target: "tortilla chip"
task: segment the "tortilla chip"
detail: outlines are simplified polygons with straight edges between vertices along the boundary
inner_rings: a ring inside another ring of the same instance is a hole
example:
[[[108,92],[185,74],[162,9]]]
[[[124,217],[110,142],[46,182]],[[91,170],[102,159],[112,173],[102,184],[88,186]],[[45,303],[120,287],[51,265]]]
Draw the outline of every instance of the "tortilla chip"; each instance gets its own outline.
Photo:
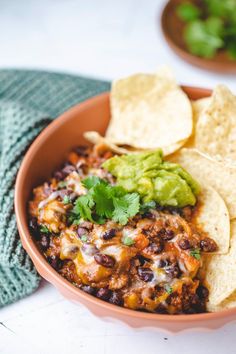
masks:
[[[115,144],[105,137],[102,137],[98,132],[94,131],[88,131],[84,133],[84,137],[89,141],[95,145],[102,144],[108,148],[112,151],[118,154],[124,154],[137,153],[145,151],[150,151],[155,150],[157,149],[137,149],[131,146],[122,146],[122,147]],[[167,150],[166,148],[166,153],[169,151],[175,151],[179,149],[182,146],[183,142],[180,142],[173,145],[174,146],[169,146]]]
[[[217,253],[221,254],[225,254],[229,251],[230,235],[230,222],[229,213],[224,201],[217,191],[211,187],[203,187],[201,193],[198,197],[200,204],[200,209],[196,219],[197,223],[201,225],[203,230],[217,243],[218,247]]]
[[[217,158],[217,157],[221,160],[225,159],[236,165],[236,98],[226,86],[219,85],[214,90],[208,106],[198,112],[198,117],[196,125],[195,138],[195,147],[204,153]]]
[[[95,145],[99,145],[102,144],[108,148],[112,151],[118,154],[125,154],[133,152],[125,148],[120,147],[113,143],[108,139],[101,136],[98,132],[94,131],[88,131],[84,133],[84,137],[89,141]]]
[[[210,302],[207,302],[207,310],[210,312],[215,312],[224,310],[236,307],[236,291],[234,291],[228,298],[224,300],[218,305],[214,305]]]
[[[205,283],[209,290],[209,308],[220,305],[223,301],[230,297],[235,291],[236,287],[236,220],[231,222],[231,230],[230,249],[228,254],[222,255],[208,255],[205,266],[206,275],[205,278]]]
[[[140,149],[151,149],[162,148],[165,155],[172,153],[181,147],[192,133],[192,109],[190,101],[187,96],[181,89],[171,75],[163,71],[153,75],[149,74],[137,74],[114,82],[112,86],[111,95],[111,107],[112,117],[105,135],[111,142],[120,145],[128,145]]]
[[[199,118],[199,117],[208,107],[211,101],[211,97],[205,97],[191,102],[192,106],[193,116],[193,121],[194,125],[198,122]]]
[[[188,149],[184,148],[179,151],[171,156],[170,160],[174,162],[178,163],[184,167],[202,186],[210,186],[214,188],[220,195],[224,200],[229,211],[230,219],[236,218],[236,168],[215,160],[210,158],[194,149]]]

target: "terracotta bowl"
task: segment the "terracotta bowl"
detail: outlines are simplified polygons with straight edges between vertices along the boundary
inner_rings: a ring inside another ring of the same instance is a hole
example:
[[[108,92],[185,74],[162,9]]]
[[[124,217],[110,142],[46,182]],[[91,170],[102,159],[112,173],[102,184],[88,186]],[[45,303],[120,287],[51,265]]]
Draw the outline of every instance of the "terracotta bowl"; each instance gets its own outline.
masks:
[[[109,93],[105,93],[96,97],[90,99],[81,104],[75,106],[63,114],[49,125],[34,141],[26,154],[22,163],[17,177],[15,193],[15,209],[18,227],[23,246],[31,258],[40,275],[51,283],[67,298],[85,305],[91,312],[100,317],[109,318],[109,320],[119,320],[134,328],[152,328],[165,330],[171,332],[176,332],[193,329],[214,329],[219,327],[236,318],[236,308],[218,313],[187,315],[180,315],[176,316],[146,313],[127,309],[113,305],[98,299],[78,289],[61,276],[49,265],[44,257],[40,252],[30,234],[27,222],[27,204],[33,188],[49,178],[54,170],[60,166],[65,160],[68,154],[76,145],[85,143],[83,137],[83,133],[88,130],[96,130],[102,134],[104,133],[110,118]],[[184,91],[188,94],[191,99],[196,99],[210,95],[211,91],[203,89],[190,87],[183,87]]]
[[[183,37],[183,30],[185,25],[183,21],[177,16],[176,11],[176,7],[184,0],[171,0],[167,2],[167,3],[162,13],[161,18],[161,25],[164,36],[168,44],[175,53],[183,59],[191,64],[207,70],[216,72],[221,73],[236,73],[236,61],[229,58],[227,54],[224,50],[219,51],[214,58],[208,59],[196,56],[192,54],[188,51],[185,43]]]

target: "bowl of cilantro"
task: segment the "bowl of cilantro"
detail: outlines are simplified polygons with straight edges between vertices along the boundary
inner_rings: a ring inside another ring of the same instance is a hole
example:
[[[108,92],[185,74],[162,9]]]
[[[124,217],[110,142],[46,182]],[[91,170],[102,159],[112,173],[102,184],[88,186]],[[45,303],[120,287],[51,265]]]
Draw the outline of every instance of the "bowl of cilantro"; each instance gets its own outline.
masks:
[[[236,0],[196,0],[192,1],[184,0],[170,0],[166,5],[162,13],[161,20],[161,25],[164,36],[168,44],[178,56],[192,64],[207,70],[224,73],[236,73]]]

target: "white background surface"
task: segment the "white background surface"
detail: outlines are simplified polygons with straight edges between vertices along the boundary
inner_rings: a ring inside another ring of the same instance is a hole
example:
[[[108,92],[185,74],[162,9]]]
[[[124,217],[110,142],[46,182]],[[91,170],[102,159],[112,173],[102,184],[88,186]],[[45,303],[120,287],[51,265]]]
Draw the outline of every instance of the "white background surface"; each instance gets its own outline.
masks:
[[[196,86],[211,87],[220,82],[226,84],[236,92],[236,77],[209,73],[193,67],[178,59],[165,44],[156,21],[165,2],[161,0],[23,0],[0,0],[0,67],[36,68],[89,75],[100,78],[111,79],[139,71],[154,71],[158,65],[167,64],[173,67],[179,82]],[[17,303],[0,310],[0,354],[52,354],[56,353],[71,354],[104,354],[139,353],[152,354],[157,353],[194,354],[204,353],[225,354],[236,353],[235,324],[230,324],[224,328],[210,333],[188,333],[174,336],[146,331],[137,332],[119,324],[106,323],[90,314],[87,310],[66,300],[50,285],[43,281],[39,290],[29,297]]]

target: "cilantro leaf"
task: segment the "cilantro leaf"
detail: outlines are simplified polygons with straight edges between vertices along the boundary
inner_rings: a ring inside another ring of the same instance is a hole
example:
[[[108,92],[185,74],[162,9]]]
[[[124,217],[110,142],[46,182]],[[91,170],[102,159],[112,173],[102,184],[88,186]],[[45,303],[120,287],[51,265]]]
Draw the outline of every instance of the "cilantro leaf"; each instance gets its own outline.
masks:
[[[92,197],[89,193],[86,195],[80,196],[76,201],[74,206],[73,211],[75,214],[79,215],[79,217],[84,219],[86,220],[93,221],[92,214],[92,209],[95,203],[94,202]]]
[[[41,225],[40,228],[40,232],[42,233],[46,233],[46,234],[50,233],[50,231],[47,226],[43,225]]]
[[[183,2],[185,3],[181,3],[177,8],[177,13],[180,18],[184,21],[192,21],[198,18],[200,18],[199,17],[201,13],[200,9],[195,5],[191,3],[187,2]]]
[[[96,223],[101,225],[105,223],[106,222],[106,218],[99,215],[95,213],[91,216],[93,216],[94,223],[95,221]]]
[[[124,245],[129,246],[133,245],[135,242],[131,237],[127,236],[125,237],[124,237],[122,241]]]
[[[222,17],[230,17],[235,11],[236,3],[235,5],[235,0],[223,0],[225,1],[219,0],[204,0],[204,1],[206,8],[207,11],[210,15]]]
[[[94,187],[98,184],[102,184],[107,185],[108,183],[104,180],[96,176],[92,176],[85,178],[82,182],[85,187],[89,190]]]
[[[201,259],[200,249],[199,248],[195,248],[197,249],[194,249],[190,251],[190,255],[196,259],[199,260]]]
[[[106,181],[97,177],[89,177],[83,180],[83,183],[88,190],[88,194],[78,197],[71,214],[75,220],[82,218],[94,222],[101,224],[105,223],[106,219],[111,219],[123,225],[127,223],[129,218],[137,214],[140,206],[139,197],[138,193],[126,193],[122,187],[112,186]]]
[[[66,204],[64,205],[69,204],[71,203],[70,197],[67,195],[65,195],[63,199],[63,204]]]
[[[193,54],[208,58],[213,57],[218,49],[221,48],[224,44],[223,40],[219,36],[213,35],[209,29],[209,24],[208,24],[201,20],[197,20],[187,24],[184,33],[184,38],[188,47],[189,51]]]
[[[203,0],[199,2],[183,1],[176,8],[176,12],[179,18],[185,22],[186,24],[183,35],[186,44],[189,52],[200,57],[211,58],[221,49],[225,49],[231,59],[236,59],[235,41],[236,35],[236,0]]]
[[[210,34],[217,37],[221,37],[223,33],[224,29],[224,25],[223,20],[217,17],[209,17],[205,22],[206,31]]]
[[[114,210],[112,219],[122,225],[125,225],[128,221],[129,218],[137,214],[139,210],[140,205],[139,200],[139,195],[136,193],[130,193],[132,194],[127,194],[119,198],[114,198],[113,201],[115,209]]]
[[[82,243],[83,242],[87,242],[88,239],[86,235],[82,235],[81,238]]]
[[[113,201],[112,197],[113,197],[112,187],[108,185],[101,184],[97,184],[93,189],[92,195],[93,199],[96,204],[96,213],[102,217],[111,218],[114,206],[113,205]]]
[[[232,59],[236,59],[236,43],[230,43],[227,48],[227,52],[228,52],[230,58]]]
[[[169,295],[172,294],[173,290],[173,288],[171,286],[167,284],[167,285],[164,286],[165,290]]]

